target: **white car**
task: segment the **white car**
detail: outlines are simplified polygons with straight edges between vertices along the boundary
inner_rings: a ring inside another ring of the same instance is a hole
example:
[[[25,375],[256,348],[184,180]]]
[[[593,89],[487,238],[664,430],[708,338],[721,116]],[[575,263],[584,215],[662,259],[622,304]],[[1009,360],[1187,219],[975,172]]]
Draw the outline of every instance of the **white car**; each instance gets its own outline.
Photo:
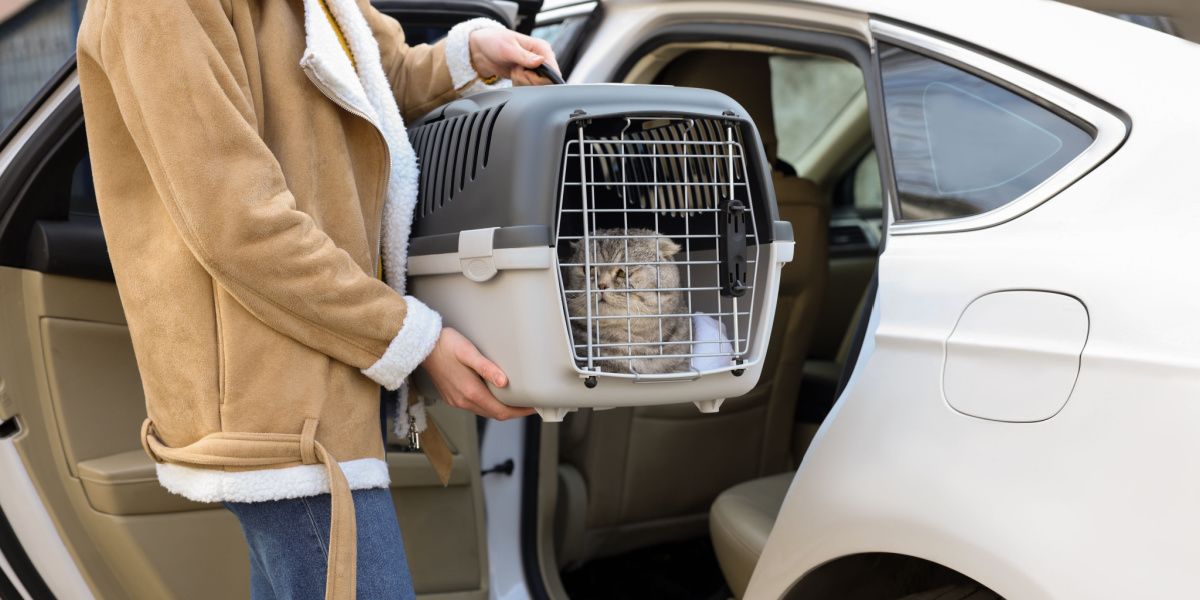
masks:
[[[1174,1],[1077,0],[1096,10],[1135,13],[1124,18],[1039,0],[575,1],[525,2],[387,0],[376,3],[405,23],[411,39],[433,39],[458,20],[482,14],[514,23],[554,43],[569,83],[650,83],[714,88],[741,102],[766,142],[781,218],[792,221],[796,258],[785,270],[763,379],[753,393],[726,401],[719,414],[701,414],[689,405],[572,412],[563,423],[485,422],[441,406],[434,408],[456,453],[450,486],[441,488],[421,457],[398,440],[387,449],[393,490],[419,596],[429,600],[549,598],[1156,598],[1189,596],[1200,579],[1200,320],[1194,317],[1200,279],[1191,266],[1191,225],[1200,222],[1188,150],[1200,136],[1200,46],[1200,11]],[[175,498],[159,487],[135,434],[145,412],[138,374],[95,211],[74,67],[70,63],[0,139],[0,598],[237,598],[246,596],[248,565],[240,531],[228,511]]]

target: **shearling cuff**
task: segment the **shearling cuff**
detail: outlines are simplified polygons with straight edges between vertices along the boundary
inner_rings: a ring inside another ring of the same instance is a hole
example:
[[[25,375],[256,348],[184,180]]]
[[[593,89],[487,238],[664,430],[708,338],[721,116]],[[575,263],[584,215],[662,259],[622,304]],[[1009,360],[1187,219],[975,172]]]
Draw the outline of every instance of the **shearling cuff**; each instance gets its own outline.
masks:
[[[403,439],[409,436],[411,428],[415,428],[419,434],[426,430],[428,421],[426,407],[426,400],[416,393],[412,392],[411,383],[407,383],[400,388],[398,395],[396,417],[394,421],[394,432],[399,438]]]
[[[453,84],[455,89],[465,94],[480,91],[511,87],[511,79],[502,79],[491,85],[484,84],[475,70],[471,61],[469,41],[471,33],[480,29],[500,27],[505,28],[502,24],[490,19],[482,18],[476,18],[455,25],[449,32],[446,39],[445,48],[446,60]]]
[[[361,372],[388,390],[397,390],[410,373],[415,370],[432,351],[440,334],[442,323],[440,315],[412,296],[405,296],[407,311],[404,322],[399,332],[391,342],[383,355],[376,363]]]

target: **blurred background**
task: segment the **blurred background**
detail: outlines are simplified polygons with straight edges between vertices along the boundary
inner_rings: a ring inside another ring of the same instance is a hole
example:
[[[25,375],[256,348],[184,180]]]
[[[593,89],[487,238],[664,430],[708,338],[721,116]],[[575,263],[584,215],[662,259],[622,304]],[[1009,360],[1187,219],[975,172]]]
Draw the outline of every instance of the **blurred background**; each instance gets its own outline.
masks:
[[[69,59],[75,51],[75,41],[85,0],[0,0],[0,130],[5,129],[18,113]]]

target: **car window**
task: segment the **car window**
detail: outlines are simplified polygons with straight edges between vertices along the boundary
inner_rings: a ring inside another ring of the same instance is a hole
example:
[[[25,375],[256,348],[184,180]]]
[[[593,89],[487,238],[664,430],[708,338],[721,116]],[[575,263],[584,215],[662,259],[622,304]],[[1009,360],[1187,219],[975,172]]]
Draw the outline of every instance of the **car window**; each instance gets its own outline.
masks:
[[[16,0],[12,2],[0,2],[0,94],[0,130],[6,128],[25,106],[65,63],[75,51],[75,44],[83,2],[79,0]]]
[[[900,220],[912,221],[963,217],[988,211],[1016,199],[1053,175],[1092,143],[1091,135],[1065,118],[1009,90],[957,68],[905,49],[880,43],[880,53],[885,111],[900,204]]]
[[[1171,35],[1178,35],[1172,21],[1167,17],[1160,15],[1140,14],[1118,13],[1112,13],[1111,16],[1132,23]]]
[[[532,36],[549,42],[551,46],[555,46],[563,36],[563,34],[568,32],[569,28],[567,20],[559,21],[535,26],[531,32]]]
[[[862,90],[864,85],[862,74],[858,66],[850,62],[831,57],[778,55],[770,57],[772,105],[774,112],[776,136],[779,142],[778,157],[792,166],[803,164],[805,155],[818,138]]]
[[[577,59],[581,50],[588,24],[592,18],[592,12],[597,4],[593,3],[571,7],[571,15],[563,18],[558,18],[539,23],[531,31],[531,36],[548,41],[556,55],[563,76],[569,76],[572,66]]]
[[[878,218],[882,215],[883,195],[877,153],[872,148],[856,165],[852,174],[852,199],[854,211],[862,217],[873,217]]]

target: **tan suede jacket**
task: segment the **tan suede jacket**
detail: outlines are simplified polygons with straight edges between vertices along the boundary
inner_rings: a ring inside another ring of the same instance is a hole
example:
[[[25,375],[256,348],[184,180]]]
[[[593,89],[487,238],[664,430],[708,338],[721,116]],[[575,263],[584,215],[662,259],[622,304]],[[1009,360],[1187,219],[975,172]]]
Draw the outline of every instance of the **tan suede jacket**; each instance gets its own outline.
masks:
[[[438,315],[402,292],[418,173],[403,122],[449,100],[477,77],[469,61],[469,31],[498,24],[478,20],[459,25],[439,45],[407,47],[399,23],[375,11],[366,0],[327,0],[355,61],[347,56],[318,0],[90,0],[78,37],[78,70],[101,219],[144,386],[149,418],[141,431],[145,448],[159,463],[159,480],[170,490],[200,501],[257,501],[334,492],[334,528],[330,567],[331,596],[353,597],[353,509],[348,489],[388,485],[379,426],[379,385],[395,390],[430,351],[442,327]],[[375,277],[382,257],[388,284]]]
[[[366,0],[328,0],[356,62],[352,65],[317,0],[91,0],[78,37],[79,74],[101,218],[142,377],[149,417],[144,436],[164,486],[198,500],[251,501],[316,494],[329,490],[322,455],[340,464],[352,488],[388,485],[379,430],[379,384],[394,390],[430,351],[441,327],[437,314],[402,293],[418,168],[402,122],[449,100],[475,78],[466,41],[471,29],[496,24],[472,22],[455,28],[445,43],[408,47],[398,23],[374,10]],[[295,448],[265,452],[254,436],[280,436]],[[170,452],[222,441],[208,459]],[[376,277],[381,248],[389,286]],[[268,478],[240,474],[263,469],[276,471]]]

